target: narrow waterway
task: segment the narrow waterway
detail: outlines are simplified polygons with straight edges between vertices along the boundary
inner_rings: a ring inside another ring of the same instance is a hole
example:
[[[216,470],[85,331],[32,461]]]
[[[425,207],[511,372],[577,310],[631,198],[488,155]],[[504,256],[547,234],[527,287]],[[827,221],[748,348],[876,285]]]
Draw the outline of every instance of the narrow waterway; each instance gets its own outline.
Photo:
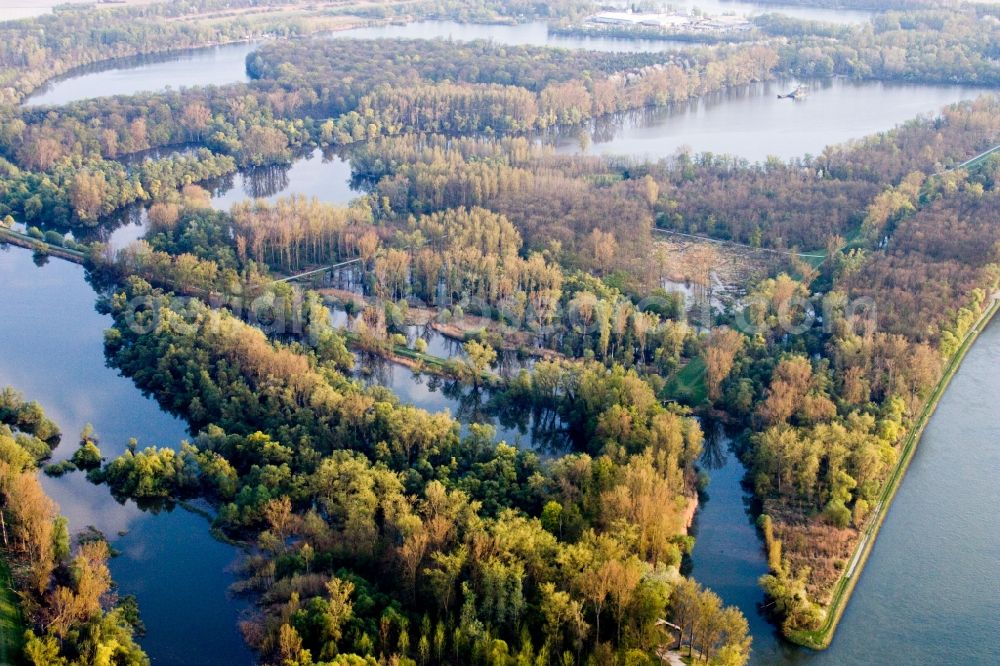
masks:
[[[706,455],[701,464],[711,476],[706,499],[696,519],[697,540],[692,559],[694,577],[718,593],[726,603],[738,605],[749,620],[753,639],[752,665],[804,664],[828,666],[883,664],[997,664],[995,638],[1000,632],[1000,597],[997,593],[1000,550],[1000,488],[995,479],[1000,466],[1000,423],[996,418],[996,396],[1000,394],[1000,321],[993,320],[972,347],[930,421],[859,580],[830,648],[820,653],[798,648],[785,642],[759,611],[764,599],[756,580],[768,570],[763,548],[747,510],[748,495],[740,485],[745,471],[723,435],[706,444]]]
[[[477,389],[453,380],[435,375],[414,372],[411,368],[379,358],[360,354],[357,358],[357,377],[367,384],[385,387],[398,397],[402,403],[412,405],[433,413],[446,412],[459,422],[461,437],[469,434],[471,424],[485,424],[495,428],[496,439],[523,449],[531,449],[543,455],[566,450],[567,442],[560,423],[553,416],[521,412],[498,414],[491,404],[491,392],[484,388]]]
[[[777,629],[766,617],[762,609],[765,599],[757,579],[768,572],[765,553],[751,514],[750,502],[751,496],[742,485],[745,469],[733,448],[733,443],[720,427],[707,427],[703,454],[699,466],[709,475],[710,483],[703,494],[693,527],[695,546],[691,556],[692,574],[699,582],[719,594],[725,604],[738,606],[747,618],[753,639],[752,664],[773,664],[808,656],[806,652],[782,640]]]
[[[460,423],[460,436],[469,435],[471,424],[485,424],[495,428],[496,439],[521,448],[532,449],[542,455],[565,451],[568,443],[563,424],[552,414],[508,410],[495,403],[493,392],[487,388],[475,388],[447,377],[415,371],[409,367],[375,355],[360,353],[355,355],[355,376],[365,384],[387,388],[403,402],[434,413],[446,412]],[[413,348],[418,337],[427,343],[425,352],[429,355],[451,360],[464,360],[466,356],[462,343],[442,334],[428,324],[402,326],[409,348]],[[497,350],[498,358],[490,370],[505,377],[513,376],[522,369],[530,369],[535,360],[529,357],[522,358],[515,350]],[[338,308],[332,312],[332,324],[351,330],[355,320]]]
[[[29,251],[0,246],[0,280],[4,294],[0,306],[0,385],[11,385],[32,400],[37,400],[61,429],[64,436],[52,459],[61,460],[71,456],[85,422],[95,427],[103,454],[110,458],[123,452],[130,437],[137,437],[141,447],[151,445],[175,447],[187,436],[184,423],[160,410],[153,400],[143,396],[131,381],[104,365],[103,334],[111,319],[94,311],[95,293],[85,281],[83,268],[57,259],[41,267],[36,266]],[[103,486],[92,485],[77,471],[57,479],[41,476],[46,491],[60,506],[74,534],[92,525],[105,534],[121,555],[109,563],[121,594],[135,594],[148,632],[140,642],[156,664],[203,666],[250,664],[252,660],[236,625],[245,603],[228,598],[227,589],[235,579],[227,570],[239,554],[237,549],[212,539],[206,519],[181,509],[154,515],[139,510],[134,503],[118,504]]]

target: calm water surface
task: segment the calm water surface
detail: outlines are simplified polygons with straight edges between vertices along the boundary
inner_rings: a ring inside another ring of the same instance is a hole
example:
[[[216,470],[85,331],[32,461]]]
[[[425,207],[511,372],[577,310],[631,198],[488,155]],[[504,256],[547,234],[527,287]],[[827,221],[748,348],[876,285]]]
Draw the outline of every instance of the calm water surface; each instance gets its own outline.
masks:
[[[592,50],[606,52],[649,52],[672,51],[682,48],[690,48],[700,46],[690,42],[650,39],[622,39],[598,37],[567,36],[550,34],[546,22],[536,22],[514,25],[460,23],[455,21],[420,21],[407,24],[386,25],[355,29],[336,33],[333,38],[348,39],[404,38],[415,39],[443,39],[461,42],[476,40],[488,40],[501,44],[515,46],[542,46]]]
[[[521,448],[533,448],[543,454],[564,450],[567,444],[563,426],[552,414],[513,412],[493,406],[490,390],[479,390],[436,375],[415,372],[409,367],[369,354],[355,354],[355,374],[365,385],[376,385],[390,389],[403,402],[434,413],[447,412],[460,423],[462,436],[468,434],[471,423],[491,425],[496,429],[496,438]],[[407,346],[412,349],[417,338],[423,339],[427,344],[426,353],[440,358],[462,360],[466,355],[461,342],[443,335],[428,325],[406,325],[403,331],[407,339]],[[517,352],[498,350],[498,358],[491,370],[503,376],[513,376],[523,368],[528,370],[533,364],[533,358],[519,358]],[[342,310],[336,309],[331,312],[331,320],[334,326],[351,329],[355,321]]]
[[[213,188],[212,206],[219,210],[228,210],[234,204],[247,199],[263,199],[272,203],[280,197],[299,195],[333,204],[344,204],[365,193],[351,184],[351,167],[349,161],[335,153],[326,154],[317,148],[307,156],[298,159],[289,166],[274,166],[249,169],[225,179],[218,186]]]
[[[187,87],[227,84],[249,80],[246,73],[245,60],[248,54],[259,47],[259,43],[236,43],[215,47],[113,60],[86,66],[53,81],[26,99],[25,106],[58,105],[95,97],[132,94]]]
[[[792,655],[799,651],[779,640],[776,629],[757,608],[764,602],[764,596],[757,583],[758,578],[768,572],[765,553],[749,512],[750,495],[740,485],[746,471],[731,447],[731,442],[719,429],[708,429],[700,466],[710,475],[710,482],[696,516],[693,533],[696,539],[691,561],[693,566],[692,575],[700,582],[720,595],[726,604],[738,606],[747,618],[753,638],[753,655],[755,663],[768,664],[782,648]]]
[[[563,448],[564,441],[555,422],[542,423],[539,416],[528,414],[506,415],[503,419],[490,408],[490,392],[484,389],[478,390],[435,375],[416,373],[408,367],[387,361],[379,357],[358,356],[356,369],[359,378],[366,384],[386,387],[399,397],[401,402],[435,413],[446,412],[460,422],[462,436],[468,434],[470,424],[474,423],[490,425],[496,429],[496,439],[521,448],[533,448],[543,453]]]
[[[85,281],[82,267],[55,259],[40,269],[33,262],[31,253],[18,247],[0,249],[0,280],[4,293],[0,306],[0,385],[10,385],[43,405],[48,415],[62,427],[63,441],[54,454],[55,461],[71,456],[84,423],[94,424],[103,454],[109,458],[121,453],[130,437],[137,436],[141,445],[176,446],[186,435],[184,423],[160,410],[154,401],[143,396],[133,383],[105,365],[102,339],[112,321],[94,310],[95,293]],[[57,479],[41,476],[46,492],[59,504],[74,533],[92,525],[103,532],[122,554],[110,562],[112,573],[123,594],[136,594],[148,632],[141,642],[156,664],[246,664],[252,661],[236,626],[243,603],[227,599],[227,588],[235,578],[225,570],[236,558],[239,551],[210,537],[206,519],[180,509],[157,516],[142,512],[132,503],[118,504],[103,486],[91,485],[80,472]]]
[[[202,185],[211,193],[211,206],[217,210],[228,210],[236,203],[251,199],[262,199],[272,203],[279,198],[297,195],[313,198],[325,203],[344,205],[365,192],[351,183],[351,169],[348,161],[334,153],[325,154],[318,149],[306,156],[298,159],[290,165],[251,168]],[[134,204],[115,216],[119,222],[108,230],[104,228],[93,230],[94,237],[120,249],[146,235],[148,220],[146,207]]]
[[[810,84],[809,96],[800,100],[778,99],[777,95],[794,89],[796,82],[778,81],[749,85],[705,96],[687,103],[638,111],[595,121],[589,128],[563,131],[556,141],[558,152],[624,156],[656,160],[676,154],[680,150],[732,154],[753,161],[762,161],[773,155],[785,159],[819,154],[826,146],[841,143],[890,129],[918,115],[937,113],[943,106],[989,93],[988,89],[972,87],[862,82],[834,79]]]
[[[874,12],[777,4],[720,0],[670,0],[666,4],[689,13],[695,10],[711,15],[732,14],[747,16],[755,16],[769,13],[786,15],[797,19],[842,24],[856,24],[868,22],[873,16]]]
[[[975,343],[932,417],[875,545],[835,639],[832,650],[822,656],[822,663],[997,664],[996,640],[1000,632],[1000,527],[1000,485],[996,480],[1000,464],[1000,422],[997,418],[997,397],[1000,393],[1000,321],[993,321]]]
[[[975,343],[932,417],[895,499],[830,648],[817,654],[782,642],[757,609],[764,599],[755,581],[768,570],[764,550],[746,509],[747,495],[740,485],[744,470],[724,439],[707,446],[704,465],[711,476],[707,500],[697,515],[697,539],[692,558],[694,577],[720,594],[727,603],[738,605],[751,623],[754,664],[818,664],[824,666],[880,664],[997,664],[994,639],[1000,632],[1000,597],[997,593],[1000,558],[1000,484],[995,483],[1000,464],[1000,423],[996,418],[996,397],[1000,392],[1000,321],[993,321]]]

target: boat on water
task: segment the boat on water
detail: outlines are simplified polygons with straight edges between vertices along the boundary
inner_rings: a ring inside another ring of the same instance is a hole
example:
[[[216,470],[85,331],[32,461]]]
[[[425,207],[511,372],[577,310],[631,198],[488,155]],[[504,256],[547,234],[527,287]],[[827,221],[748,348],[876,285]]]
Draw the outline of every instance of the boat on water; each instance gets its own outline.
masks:
[[[800,85],[791,91],[785,94],[778,94],[777,99],[802,99],[806,97],[808,93],[808,88],[804,85]]]

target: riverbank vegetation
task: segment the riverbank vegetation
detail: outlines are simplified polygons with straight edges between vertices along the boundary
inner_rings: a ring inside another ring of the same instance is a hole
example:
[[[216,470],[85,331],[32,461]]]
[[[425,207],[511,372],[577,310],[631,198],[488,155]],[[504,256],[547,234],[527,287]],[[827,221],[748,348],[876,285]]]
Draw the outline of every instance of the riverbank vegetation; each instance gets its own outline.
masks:
[[[269,661],[302,660],[306,652],[328,659],[339,653],[468,663],[521,658],[580,659],[582,654],[631,654],[644,660],[662,640],[654,622],[667,614],[681,556],[688,544],[685,532],[702,432],[691,418],[661,406],[650,388],[633,372],[590,365],[574,380],[565,377],[545,390],[550,399],[564,401],[585,448],[550,461],[493,440],[492,428],[473,426],[463,438],[453,419],[405,406],[383,389],[362,389],[335,365],[299,347],[273,344],[259,331],[225,313],[192,301],[184,311],[133,277],[109,305],[117,323],[105,340],[110,360],[168,408],[186,416],[201,434],[178,452],[163,448],[127,454],[111,462],[97,475],[120,494],[150,500],[201,493],[220,502],[219,525],[240,534],[256,534],[260,552],[247,561],[244,589],[261,595],[261,615],[243,628],[249,640]],[[703,645],[710,654],[720,650],[741,662],[748,648],[745,619],[731,611],[712,621],[713,638]],[[128,322],[128,301],[144,294],[154,299],[159,319],[151,331],[139,333]]]
[[[890,169],[884,182],[894,183],[891,175],[914,170],[873,199],[860,226],[870,245],[823,266],[809,277],[831,285],[821,300],[810,293],[809,282],[783,277],[760,284],[748,314],[756,332],[755,342],[744,347],[723,385],[723,404],[732,415],[741,413],[754,430],[746,451],[753,482],[767,516],[772,574],[762,581],[782,615],[786,632],[793,635],[819,626],[844,569],[900,455],[900,447],[945,367],[980,314],[991,304],[1000,274],[992,248],[998,239],[995,225],[978,222],[996,208],[995,163],[973,174],[960,171],[931,175],[919,167],[926,157],[916,141],[910,158],[904,146],[930,128],[916,123],[885,137],[879,151],[890,151],[903,161]],[[966,129],[977,128],[994,142],[1000,134],[991,111],[997,102],[984,100],[953,113],[934,128],[938,146],[962,145]],[[773,317],[796,298],[801,305],[787,310],[792,325],[799,325],[809,299],[824,315],[792,340],[778,340]],[[862,299],[863,311],[846,312],[850,299]],[[747,401],[741,391],[752,388],[756,398]]]
[[[60,433],[36,402],[26,402],[8,386],[0,394],[0,520],[4,565],[10,572],[3,582],[16,592],[16,601],[4,594],[3,622],[5,661],[40,666],[110,663],[142,666],[150,661],[134,641],[134,600],[117,598],[107,566],[109,552],[105,540],[89,540],[72,547],[66,519],[58,515],[58,507],[47,497],[38,480],[38,467],[59,441]],[[24,632],[14,638],[6,633],[11,631]]]

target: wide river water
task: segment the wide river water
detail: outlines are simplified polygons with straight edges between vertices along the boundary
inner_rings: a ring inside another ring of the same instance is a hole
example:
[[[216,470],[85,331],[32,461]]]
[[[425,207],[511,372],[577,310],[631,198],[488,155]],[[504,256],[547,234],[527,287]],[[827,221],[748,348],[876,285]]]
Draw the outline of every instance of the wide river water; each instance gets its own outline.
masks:
[[[597,119],[587,127],[560,131],[555,138],[556,149],[562,153],[608,155],[655,161],[683,150],[694,153],[732,154],[753,162],[761,162],[772,156],[785,160],[820,154],[826,146],[842,143],[890,129],[916,116],[936,113],[944,106],[991,92],[985,88],[855,81],[839,79],[809,82],[809,95],[801,100],[778,99],[777,95],[793,90],[798,83],[789,80],[761,83],[731,88],[683,103]]]
[[[712,480],[697,521],[698,539],[692,560],[695,576],[748,615],[754,637],[754,663],[993,663],[991,637],[1000,631],[997,566],[1000,556],[1000,521],[991,509],[1000,499],[992,474],[1000,467],[1000,428],[993,423],[990,397],[1000,393],[1000,382],[991,371],[1000,359],[1000,323],[984,331],[932,419],[830,650],[819,655],[784,644],[756,609],[762,597],[755,580],[766,570],[761,544],[744,508],[743,469],[722,438],[706,461]],[[131,435],[141,443],[174,446],[186,435],[183,422],[163,413],[130,382],[105,366],[100,339],[110,320],[93,310],[95,295],[79,267],[56,260],[39,269],[27,251],[13,248],[0,252],[0,281],[6,292],[0,303],[0,385],[10,384],[42,404],[63,429],[64,439],[55,459],[70,456],[83,423],[94,423],[106,456],[119,453]],[[778,82],[724,92],[686,105],[608,119],[558,139],[560,149],[656,159],[682,149],[732,153],[753,160],[818,153],[826,144],[860,137],[979,93],[977,89],[946,86],[909,86],[837,81],[814,84],[810,97],[800,102],[775,99],[791,82]],[[111,500],[104,488],[92,486],[79,474],[43,481],[77,531],[90,524],[105,532],[122,555],[111,563],[121,590],[137,595],[149,633],[141,641],[157,664],[240,664],[252,661],[235,626],[245,604],[226,598],[233,577],[227,570],[239,551],[210,538],[204,518],[180,509],[156,517]],[[243,60],[253,45],[241,44],[93,68],[57,83],[32,102],[61,103],[96,94],[123,94],[168,86],[221,84],[244,79]],[[349,186],[350,166],[342,158],[316,152],[286,169],[243,173],[213,189],[213,205],[223,208],[246,197],[301,193],[341,204],[359,193]],[[522,26],[470,26],[426,22],[405,28],[393,26],[337,34],[340,38],[383,36],[489,38],[505,43],[611,49],[620,40],[557,39],[533,24]],[[399,367],[373,367],[366,380],[388,385],[406,401],[475,418],[480,414],[478,402]],[[501,426],[501,434],[523,441],[514,428]],[[123,241],[142,231],[135,226],[123,229]],[[846,23],[864,18],[844,15]]]

